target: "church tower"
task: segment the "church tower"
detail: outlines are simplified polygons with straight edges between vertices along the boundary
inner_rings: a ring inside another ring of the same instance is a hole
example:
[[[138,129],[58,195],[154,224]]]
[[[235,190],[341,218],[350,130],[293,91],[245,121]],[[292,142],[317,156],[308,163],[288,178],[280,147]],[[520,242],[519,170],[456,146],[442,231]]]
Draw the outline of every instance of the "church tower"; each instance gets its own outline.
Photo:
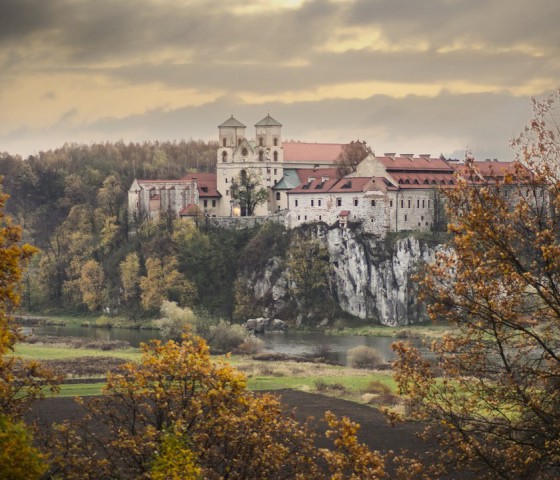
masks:
[[[268,115],[263,119],[255,124],[256,134],[256,147],[260,156],[264,155],[266,159],[271,162],[282,162],[283,160],[281,141],[281,124],[269,115]]]

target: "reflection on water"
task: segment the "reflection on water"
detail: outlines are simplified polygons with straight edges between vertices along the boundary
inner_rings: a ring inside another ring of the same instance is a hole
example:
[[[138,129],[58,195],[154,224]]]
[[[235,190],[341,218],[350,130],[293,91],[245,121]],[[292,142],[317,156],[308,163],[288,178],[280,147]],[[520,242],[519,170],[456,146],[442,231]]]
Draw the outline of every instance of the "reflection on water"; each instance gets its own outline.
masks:
[[[357,346],[365,345],[376,349],[382,357],[385,362],[393,360],[395,356],[390,347],[396,339],[388,337],[372,337],[352,335],[329,335],[322,332],[311,332],[290,331],[283,333],[261,335],[258,337],[264,340],[266,351],[297,355],[313,354],[320,350],[328,353],[329,359],[345,366],[347,351]],[[141,342],[146,342],[154,338],[160,339],[159,331],[153,330],[91,328],[76,326],[37,326],[33,328],[35,335],[70,336],[93,338],[101,340],[122,340],[127,341],[134,347],[138,347]],[[424,350],[421,340],[411,340],[412,344]],[[31,333],[29,328],[25,328],[26,333]]]

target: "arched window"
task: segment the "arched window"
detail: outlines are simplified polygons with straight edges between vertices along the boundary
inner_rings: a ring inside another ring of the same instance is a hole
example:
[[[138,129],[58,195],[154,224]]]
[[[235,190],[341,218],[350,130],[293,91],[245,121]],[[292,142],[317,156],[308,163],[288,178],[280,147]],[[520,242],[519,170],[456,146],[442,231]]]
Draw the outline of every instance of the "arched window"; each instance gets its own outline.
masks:
[[[274,146],[278,146],[278,139],[276,138],[274,138],[273,143]]]
[[[226,139],[224,136],[223,141],[223,146],[226,147]]]
[[[276,200],[280,201],[279,200],[281,199],[281,194],[280,192],[276,192]]]
[[[228,152],[224,151],[222,153],[222,161],[223,163],[227,162],[227,153]]]
[[[264,158],[264,154],[262,150],[260,151],[259,152],[259,161],[262,162]]]
[[[244,147],[241,152],[242,154],[242,156],[246,157],[248,153],[248,152],[247,148]]]
[[[276,150],[273,154],[273,158],[276,163],[278,160],[278,153]]]

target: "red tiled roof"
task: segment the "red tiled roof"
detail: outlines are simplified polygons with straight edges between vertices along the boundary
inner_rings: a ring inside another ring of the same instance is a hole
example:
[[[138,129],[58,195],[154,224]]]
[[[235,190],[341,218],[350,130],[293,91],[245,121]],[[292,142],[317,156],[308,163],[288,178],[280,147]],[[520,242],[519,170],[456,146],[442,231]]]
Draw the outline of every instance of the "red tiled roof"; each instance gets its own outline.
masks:
[[[391,157],[385,156],[383,157],[376,157],[385,167],[389,171],[397,170],[404,171],[415,171],[419,170],[428,171],[432,171],[436,170],[453,172],[453,168],[447,161],[441,158],[411,157],[405,157],[399,156]]]
[[[221,197],[221,194],[217,190],[217,173],[196,173],[190,174],[181,179],[189,182],[196,179],[198,187],[199,193],[199,197],[203,198],[212,197]]]
[[[371,181],[371,177],[346,177],[341,179],[331,188],[330,192],[335,193],[363,192],[365,187],[367,183]]]
[[[194,216],[201,215],[202,213],[201,209],[196,205],[194,204],[189,204],[181,210],[179,211],[179,215],[186,216]]]
[[[309,143],[296,142],[282,142],[283,152],[283,157],[285,162],[291,162],[295,163],[299,162],[318,163],[333,163],[337,160],[342,148],[344,144]]]
[[[448,188],[456,185],[456,179],[452,173],[445,173],[437,171],[430,173],[409,173],[391,172],[391,176],[401,189],[432,189],[437,187],[442,188]]]
[[[502,179],[508,173],[514,176],[519,176],[528,177],[530,174],[529,170],[518,162],[478,161],[474,161],[472,164],[478,174],[486,179]],[[470,177],[469,165],[463,163],[458,165],[456,168],[457,173],[466,178]]]
[[[350,212],[349,210],[345,210],[341,211],[338,215],[342,217],[347,216],[351,213]]]

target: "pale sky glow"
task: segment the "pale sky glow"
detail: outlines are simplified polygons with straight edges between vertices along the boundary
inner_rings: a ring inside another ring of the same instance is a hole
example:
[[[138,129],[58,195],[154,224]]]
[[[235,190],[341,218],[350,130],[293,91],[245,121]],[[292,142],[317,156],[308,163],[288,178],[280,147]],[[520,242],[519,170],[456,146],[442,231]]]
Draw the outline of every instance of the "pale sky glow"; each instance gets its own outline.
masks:
[[[143,0],[0,0],[0,150],[24,156],[71,142],[216,139],[218,125],[232,114],[249,127],[269,113],[283,124],[284,138],[322,142],[346,142],[360,137],[377,152],[392,151],[462,156],[467,146],[480,158],[512,159],[508,141],[522,130],[530,115],[530,96],[544,97],[560,86],[560,32],[556,25],[560,15],[560,2],[515,0],[426,0],[418,3],[407,0]]]

